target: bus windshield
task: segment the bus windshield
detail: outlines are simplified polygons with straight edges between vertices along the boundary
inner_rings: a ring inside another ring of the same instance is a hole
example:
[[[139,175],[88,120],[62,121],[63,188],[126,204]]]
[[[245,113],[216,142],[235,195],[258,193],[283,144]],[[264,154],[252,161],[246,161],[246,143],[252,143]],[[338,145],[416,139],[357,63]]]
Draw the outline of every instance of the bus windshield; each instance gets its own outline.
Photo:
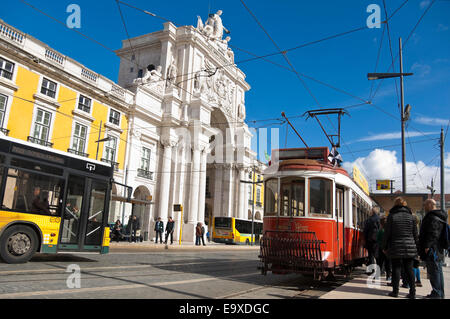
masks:
[[[227,217],[215,217],[215,227],[218,228],[227,228],[231,229],[232,227],[232,222],[231,218]]]

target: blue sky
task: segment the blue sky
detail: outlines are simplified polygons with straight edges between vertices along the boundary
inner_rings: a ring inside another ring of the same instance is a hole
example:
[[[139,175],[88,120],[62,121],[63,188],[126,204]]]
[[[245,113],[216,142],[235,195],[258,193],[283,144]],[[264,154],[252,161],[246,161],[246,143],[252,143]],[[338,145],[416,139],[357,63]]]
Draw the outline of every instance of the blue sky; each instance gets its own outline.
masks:
[[[367,72],[387,72],[391,62],[387,29],[384,33],[377,70],[375,69],[383,28],[365,29],[288,52],[287,56],[297,72],[307,76],[302,78],[310,94],[281,55],[267,58],[283,67],[261,60],[244,63],[238,62],[251,57],[239,49],[261,55],[278,52],[273,43],[258,25],[240,0],[218,1],[209,0],[193,1],[159,1],[127,0],[126,2],[170,20],[176,25],[196,25],[198,14],[205,20],[209,11],[214,12],[221,8],[224,26],[231,31],[231,45],[235,52],[235,60],[247,76],[251,89],[246,96],[247,119],[251,127],[268,123],[249,121],[280,117],[283,110],[310,146],[330,146],[315,120],[299,117],[307,110],[329,107],[342,107],[358,104],[369,99],[372,83],[374,92],[380,83],[367,80]],[[411,35],[403,49],[404,72],[414,72],[413,76],[405,78],[405,103],[412,106],[411,118],[407,126],[407,147],[406,151],[408,182],[415,191],[424,191],[433,176],[439,178],[437,140],[441,126],[446,129],[450,116],[450,0],[436,0],[415,30],[411,32],[432,0],[409,0],[388,23],[394,58],[398,53],[398,38],[402,36],[403,42]],[[349,108],[349,115],[342,118],[341,134],[344,142],[340,150],[349,168],[354,162],[361,166],[372,187],[377,178],[392,178],[401,181],[398,169],[401,159],[400,144],[400,124],[395,79],[386,79],[381,84],[372,102],[376,105],[366,105]],[[246,4],[279,47],[287,49],[343,32],[366,26],[367,5],[378,4],[384,19],[383,0],[364,1],[352,0],[341,2],[328,0],[318,1],[296,1],[292,0],[270,1],[244,0]],[[10,0],[2,5],[1,19],[116,82],[118,76],[119,60],[113,53],[29,7],[20,0]],[[119,49],[126,35],[115,0],[86,1],[82,0],[59,1],[41,0],[26,0],[32,5],[64,23],[69,15],[65,10],[70,3],[78,4],[81,9],[81,32],[112,49]],[[121,4],[128,31],[131,37],[161,30],[163,21]],[[286,125],[271,127],[280,129],[280,147],[304,147],[290,127],[286,139]],[[392,14],[405,0],[386,0],[388,15]],[[334,118],[321,120],[331,133],[337,124]],[[448,163],[450,167],[450,144],[447,139],[446,144]],[[388,174],[386,164],[396,169]],[[398,72],[398,58],[395,62],[395,72]],[[449,172],[445,181],[450,182]],[[320,84],[311,78],[329,85]]]

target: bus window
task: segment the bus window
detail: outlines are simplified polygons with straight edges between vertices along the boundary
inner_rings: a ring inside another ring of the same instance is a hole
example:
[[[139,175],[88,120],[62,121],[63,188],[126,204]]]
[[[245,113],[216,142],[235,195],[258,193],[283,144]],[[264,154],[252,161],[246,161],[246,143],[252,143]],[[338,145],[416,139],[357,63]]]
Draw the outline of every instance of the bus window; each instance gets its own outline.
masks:
[[[108,185],[107,183],[95,181],[92,185],[89,213],[87,227],[86,238],[85,245],[101,245],[101,235],[103,231],[101,226],[105,207],[105,199]]]
[[[331,207],[331,201],[332,181],[324,179],[313,178],[309,180],[309,184],[310,212],[313,215],[324,217],[331,217],[332,213]]]
[[[231,218],[225,217],[215,217],[214,227],[217,228],[231,228],[232,226],[232,222]]]
[[[357,196],[353,191],[352,193],[352,217],[353,227],[357,228]]]
[[[292,182],[292,197],[291,204],[292,216],[296,216],[297,217],[301,216],[305,216],[304,205],[304,198],[305,190],[304,181],[302,180],[297,180]]]
[[[278,195],[278,180],[276,179],[270,179],[265,182],[265,187],[264,192],[265,196],[264,209],[264,216],[277,216],[278,206],[277,207]]]
[[[69,178],[66,205],[63,216],[63,223],[62,221],[63,228],[61,240],[61,243],[68,244],[78,244],[81,212],[85,187],[85,178],[83,177],[70,175]]]
[[[27,172],[17,169],[9,168],[3,198],[2,209],[12,210],[22,212],[45,215],[60,216],[61,212],[60,196],[62,196],[63,180],[58,178],[40,174]]]

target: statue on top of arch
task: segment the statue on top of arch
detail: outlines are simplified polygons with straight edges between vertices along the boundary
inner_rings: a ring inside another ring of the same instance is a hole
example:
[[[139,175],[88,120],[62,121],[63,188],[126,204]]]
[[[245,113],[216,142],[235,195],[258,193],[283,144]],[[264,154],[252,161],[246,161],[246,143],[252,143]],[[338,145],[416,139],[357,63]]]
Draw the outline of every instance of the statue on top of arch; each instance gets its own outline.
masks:
[[[230,33],[223,25],[221,17],[222,11],[218,10],[215,14],[210,14],[207,20],[204,25],[200,16],[197,16],[197,29],[209,39],[218,40],[222,40],[224,31],[228,34]]]

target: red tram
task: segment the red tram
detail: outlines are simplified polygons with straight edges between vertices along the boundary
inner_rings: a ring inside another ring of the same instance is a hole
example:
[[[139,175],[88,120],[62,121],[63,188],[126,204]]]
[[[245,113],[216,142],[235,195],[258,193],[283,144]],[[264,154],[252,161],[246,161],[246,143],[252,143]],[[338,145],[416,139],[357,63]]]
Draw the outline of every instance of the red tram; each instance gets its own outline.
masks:
[[[280,274],[293,273],[313,274],[315,279],[323,278],[325,274],[331,275],[340,270],[348,274],[353,267],[367,263],[367,251],[363,248],[364,241],[362,232],[364,223],[369,216],[373,201],[350,176],[345,169],[332,165],[328,159],[329,151],[327,147],[282,149],[271,152],[278,158],[264,173],[265,193],[263,235],[260,245],[260,268],[264,276],[269,271]]]

